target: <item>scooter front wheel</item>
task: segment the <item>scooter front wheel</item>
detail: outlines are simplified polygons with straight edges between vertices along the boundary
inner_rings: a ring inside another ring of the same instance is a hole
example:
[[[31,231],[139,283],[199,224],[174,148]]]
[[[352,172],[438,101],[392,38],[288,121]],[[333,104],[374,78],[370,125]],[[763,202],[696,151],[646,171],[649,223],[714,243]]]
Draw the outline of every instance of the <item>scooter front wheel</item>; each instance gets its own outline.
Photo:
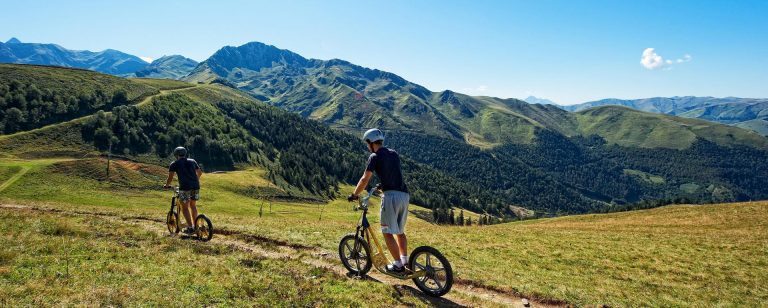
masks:
[[[409,263],[412,270],[416,272],[423,272],[423,275],[412,279],[418,288],[427,295],[438,297],[443,295],[449,292],[453,283],[453,275],[452,268],[449,262],[437,249],[427,246],[422,246],[415,249],[410,256]]]
[[[171,210],[167,213],[166,222],[167,228],[171,235],[175,235],[175,234],[179,233],[180,229],[178,223],[179,218],[178,213],[173,210]]]
[[[357,276],[363,276],[372,268],[372,261],[368,244],[364,239],[354,234],[348,234],[341,239],[339,246],[339,255],[343,265],[349,272]]]
[[[202,241],[209,241],[213,236],[213,226],[211,220],[201,213],[196,219],[195,224],[198,238]]]

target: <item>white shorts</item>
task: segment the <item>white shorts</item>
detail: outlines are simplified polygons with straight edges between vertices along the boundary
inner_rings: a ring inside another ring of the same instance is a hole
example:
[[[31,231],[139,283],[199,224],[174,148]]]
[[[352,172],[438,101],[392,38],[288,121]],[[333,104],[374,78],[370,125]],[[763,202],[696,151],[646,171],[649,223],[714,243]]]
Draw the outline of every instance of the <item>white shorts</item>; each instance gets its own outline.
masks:
[[[389,190],[390,191],[385,191],[382,197],[381,212],[380,216],[382,233],[391,234],[404,234],[408,214],[409,194],[401,191]]]

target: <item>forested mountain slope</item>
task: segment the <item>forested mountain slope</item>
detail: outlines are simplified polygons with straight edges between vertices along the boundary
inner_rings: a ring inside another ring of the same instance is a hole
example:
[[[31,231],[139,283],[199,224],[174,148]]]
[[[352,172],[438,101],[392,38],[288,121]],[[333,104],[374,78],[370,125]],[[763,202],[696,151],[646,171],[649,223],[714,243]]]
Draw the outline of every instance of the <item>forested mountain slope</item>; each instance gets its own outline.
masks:
[[[43,85],[75,79],[80,80],[80,87],[62,88],[60,95],[73,95],[82,89],[99,86],[93,79],[104,78],[117,80],[111,86],[126,93],[132,88],[143,89],[155,94],[141,103],[89,109],[93,114],[70,121],[62,120],[39,129],[23,129],[12,134],[0,134],[0,148],[4,155],[23,157],[57,157],[64,156],[81,157],[88,154],[110,153],[135,160],[162,165],[171,161],[169,154],[175,146],[183,145],[189,148],[191,156],[200,162],[206,171],[235,169],[239,166],[258,165],[268,169],[268,178],[283,189],[282,197],[324,198],[338,197],[338,188],[341,183],[353,184],[362,173],[367,155],[363,144],[358,137],[330,128],[320,123],[260,102],[237,90],[221,85],[196,85],[160,80],[123,79],[81,70],[34,66],[9,65],[0,67],[0,75],[13,73],[29,83]],[[494,196],[491,192],[403,157],[403,166],[407,173],[414,203],[424,205],[439,204],[458,206],[481,211],[491,203],[503,204],[503,200]]]
[[[107,110],[136,101],[146,96],[158,93],[157,89],[121,78],[85,70],[41,66],[0,64],[0,134],[7,134],[41,127],[46,125],[69,120],[94,113],[99,110]]]

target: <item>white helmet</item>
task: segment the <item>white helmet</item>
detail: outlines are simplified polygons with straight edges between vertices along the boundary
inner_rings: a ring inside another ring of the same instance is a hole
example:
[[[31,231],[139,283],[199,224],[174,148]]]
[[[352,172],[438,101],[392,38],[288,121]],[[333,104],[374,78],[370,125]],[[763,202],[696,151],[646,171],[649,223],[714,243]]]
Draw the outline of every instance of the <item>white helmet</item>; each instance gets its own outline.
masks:
[[[384,139],[384,133],[380,130],[376,128],[374,128],[366,131],[363,136],[363,140],[368,143],[372,143],[378,141],[383,141]]]

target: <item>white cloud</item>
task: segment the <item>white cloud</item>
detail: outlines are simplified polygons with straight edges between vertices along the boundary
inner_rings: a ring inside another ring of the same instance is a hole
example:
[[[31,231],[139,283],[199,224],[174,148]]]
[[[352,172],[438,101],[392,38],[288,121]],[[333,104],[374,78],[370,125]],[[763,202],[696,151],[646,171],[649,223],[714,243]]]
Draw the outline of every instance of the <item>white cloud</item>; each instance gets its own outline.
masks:
[[[663,58],[659,55],[655,53],[654,48],[646,48],[643,52],[641,58],[641,64],[646,68],[651,70],[661,68],[664,64]]]
[[[691,61],[693,56],[686,54],[681,58],[674,60],[668,59],[664,61],[663,57],[656,53],[654,48],[646,48],[642,54],[640,63],[647,69],[654,70],[663,68],[666,70],[670,70],[672,65]]]
[[[149,63],[151,63],[153,60],[153,58],[144,56],[139,56],[139,58]]]
[[[677,59],[676,62],[679,63],[688,62],[692,60],[692,58],[689,54],[685,54],[683,58],[681,59]]]
[[[486,85],[480,85],[476,87],[470,87],[462,88],[462,92],[469,94],[481,94],[487,91],[490,88]]]

